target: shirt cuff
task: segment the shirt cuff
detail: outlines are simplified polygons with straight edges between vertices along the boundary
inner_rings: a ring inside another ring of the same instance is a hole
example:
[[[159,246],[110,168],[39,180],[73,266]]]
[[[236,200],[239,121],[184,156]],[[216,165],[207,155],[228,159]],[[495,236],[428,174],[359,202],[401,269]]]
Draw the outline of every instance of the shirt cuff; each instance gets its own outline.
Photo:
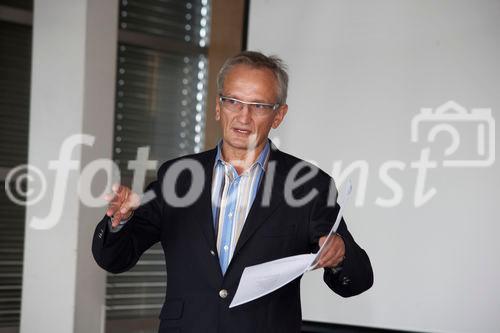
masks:
[[[336,267],[330,267],[329,269],[334,275],[340,272],[343,268],[342,266],[338,266]]]
[[[120,221],[118,226],[114,227],[112,225],[112,217],[109,217],[108,222],[108,227],[110,232],[113,233],[119,232],[128,221],[132,218],[133,214],[133,211],[132,214],[126,219]]]

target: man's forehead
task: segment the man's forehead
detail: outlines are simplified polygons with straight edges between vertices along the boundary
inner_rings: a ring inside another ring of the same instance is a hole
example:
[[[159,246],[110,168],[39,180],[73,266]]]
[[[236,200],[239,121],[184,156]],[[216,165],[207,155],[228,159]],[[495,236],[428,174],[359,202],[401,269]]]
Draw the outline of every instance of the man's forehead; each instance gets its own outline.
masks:
[[[227,74],[223,86],[223,94],[229,97],[240,98],[246,98],[251,97],[255,94],[260,95],[268,95],[276,90],[277,81],[273,73],[270,69],[263,67],[254,67],[243,64],[234,66]],[[263,96],[267,98],[271,96]]]

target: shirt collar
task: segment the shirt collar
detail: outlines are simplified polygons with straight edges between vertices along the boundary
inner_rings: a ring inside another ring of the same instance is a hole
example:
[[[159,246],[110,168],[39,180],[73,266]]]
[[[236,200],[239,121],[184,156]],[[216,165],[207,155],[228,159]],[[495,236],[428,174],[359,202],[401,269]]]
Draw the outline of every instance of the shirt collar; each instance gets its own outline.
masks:
[[[270,148],[269,140],[268,139],[264,148],[260,153],[258,157],[254,163],[253,162],[252,166],[256,163],[261,167],[263,171],[265,171],[267,162],[269,156]],[[218,165],[219,163],[223,164],[227,163],[223,160],[221,149],[222,149],[222,139],[220,139],[217,145],[217,151],[215,159],[215,165]]]

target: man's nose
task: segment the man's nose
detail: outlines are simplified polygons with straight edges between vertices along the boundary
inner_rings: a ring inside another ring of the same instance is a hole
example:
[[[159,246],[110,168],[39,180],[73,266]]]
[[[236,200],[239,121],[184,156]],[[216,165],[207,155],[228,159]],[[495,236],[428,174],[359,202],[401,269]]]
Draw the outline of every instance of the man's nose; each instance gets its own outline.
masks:
[[[250,105],[244,104],[243,105],[241,109],[238,113],[238,120],[243,123],[248,123],[250,122],[252,113]]]

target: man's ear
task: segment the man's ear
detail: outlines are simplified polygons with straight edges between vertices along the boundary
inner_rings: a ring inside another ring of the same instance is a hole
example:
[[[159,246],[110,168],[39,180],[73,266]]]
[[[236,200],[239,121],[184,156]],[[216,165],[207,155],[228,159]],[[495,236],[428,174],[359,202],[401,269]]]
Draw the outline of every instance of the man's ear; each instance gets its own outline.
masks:
[[[220,120],[220,108],[219,99],[217,96],[215,105],[215,120],[218,121]]]
[[[281,123],[283,120],[286,114],[288,109],[288,105],[286,103],[278,108],[277,113],[274,118],[272,125],[273,130],[274,129],[278,128]]]

